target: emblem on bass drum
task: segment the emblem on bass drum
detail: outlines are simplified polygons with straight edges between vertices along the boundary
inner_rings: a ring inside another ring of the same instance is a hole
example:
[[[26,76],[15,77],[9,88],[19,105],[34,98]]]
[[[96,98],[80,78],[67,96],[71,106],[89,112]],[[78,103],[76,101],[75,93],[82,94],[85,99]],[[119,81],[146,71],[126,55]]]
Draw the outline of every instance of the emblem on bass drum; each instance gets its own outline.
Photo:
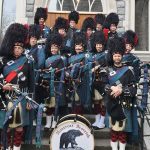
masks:
[[[87,119],[82,116],[74,114],[70,114],[60,119],[58,123],[56,128],[53,131],[50,138],[50,150],[94,150],[94,137],[92,133],[91,124]]]

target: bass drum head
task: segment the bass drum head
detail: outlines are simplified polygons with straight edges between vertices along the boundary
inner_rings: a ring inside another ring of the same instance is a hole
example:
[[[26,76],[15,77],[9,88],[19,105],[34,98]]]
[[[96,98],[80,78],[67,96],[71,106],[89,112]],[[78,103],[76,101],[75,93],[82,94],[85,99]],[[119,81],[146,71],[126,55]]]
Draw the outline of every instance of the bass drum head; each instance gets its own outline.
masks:
[[[84,117],[80,115],[76,114],[71,114],[67,115],[63,117],[58,121],[57,125],[61,123],[62,122],[70,120],[78,121],[77,120],[85,124],[90,128],[91,128],[91,123]]]
[[[79,121],[69,120],[67,121],[61,122],[53,131],[50,138],[50,150],[94,150],[94,137],[92,133],[91,135],[91,130],[88,126],[81,122]]]

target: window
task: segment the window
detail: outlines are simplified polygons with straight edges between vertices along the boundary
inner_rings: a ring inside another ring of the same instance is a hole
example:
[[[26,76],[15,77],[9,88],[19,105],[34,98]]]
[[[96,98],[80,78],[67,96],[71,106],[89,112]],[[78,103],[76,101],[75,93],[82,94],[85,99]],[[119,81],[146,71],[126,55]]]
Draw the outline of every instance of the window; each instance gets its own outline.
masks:
[[[103,10],[101,0],[51,0],[49,4],[49,12],[56,11],[69,11],[74,10],[82,12],[103,12]]]

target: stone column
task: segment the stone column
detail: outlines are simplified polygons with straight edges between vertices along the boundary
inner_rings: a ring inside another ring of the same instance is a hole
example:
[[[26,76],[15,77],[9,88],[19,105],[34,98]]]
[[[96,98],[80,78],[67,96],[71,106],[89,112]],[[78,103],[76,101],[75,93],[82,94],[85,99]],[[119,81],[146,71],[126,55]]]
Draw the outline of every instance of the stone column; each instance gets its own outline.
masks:
[[[3,3],[3,0],[1,0],[0,3],[0,28],[2,24],[1,25],[2,21],[2,17],[3,5],[2,7]]]
[[[125,0],[125,20],[124,24],[125,30],[132,29],[130,30],[135,30],[135,0]]]
[[[26,17],[28,18],[28,22],[29,24],[33,24],[34,22],[34,8],[35,0],[27,0],[26,5]]]
[[[107,0],[108,10],[107,8],[107,13],[116,12],[117,12],[117,5],[116,0]]]
[[[26,0],[16,0],[16,22],[23,23],[23,24],[27,23],[28,19],[27,21],[26,12]]]
[[[118,0],[116,1],[117,5],[116,3],[117,7],[117,13],[119,16],[118,32],[123,33],[125,30],[125,14],[126,16],[125,11],[125,6],[126,8],[125,4],[125,0]]]
[[[47,7],[47,5],[49,1],[50,0],[35,0],[35,3],[34,8],[36,9],[38,7]]]
[[[116,0],[101,0],[103,9],[103,13],[107,15],[108,14],[111,12],[117,12],[117,9]]]
[[[129,16],[128,17],[129,21],[128,28],[134,30],[135,30],[135,0],[128,0],[129,2],[129,7],[128,5],[129,10],[126,11],[129,11],[125,13],[128,13]]]
[[[37,8],[38,7],[47,7],[48,4],[50,0],[27,0],[26,11],[26,15],[28,19],[28,23],[30,24],[34,23],[34,15]]]

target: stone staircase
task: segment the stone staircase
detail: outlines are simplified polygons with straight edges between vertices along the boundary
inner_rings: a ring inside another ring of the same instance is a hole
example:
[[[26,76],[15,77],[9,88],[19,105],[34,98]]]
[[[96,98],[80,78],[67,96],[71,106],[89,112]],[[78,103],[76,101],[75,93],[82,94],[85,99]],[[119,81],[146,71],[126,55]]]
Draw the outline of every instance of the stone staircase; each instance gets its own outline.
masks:
[[[94,150],[111,150],[110,143],[110,139],[109,141],[110,135],[110,133],[108,128],[106,128],[92,132],[94,133],[95,145],[95,146]],[[41,148],[36,148],[35,143],[35,142],[34,140],[32,145],[23,144],[21,150],[48,150],[50,149],[49,143],[51,131],[44,130],[43,133],[42,144]],[[94,115],[85,115],[85,116],[91,123],[94,122]],[[139,150],[141,149],[137,146],[138,147],[133,147],[128,145],[126,149],[127,150]]]

